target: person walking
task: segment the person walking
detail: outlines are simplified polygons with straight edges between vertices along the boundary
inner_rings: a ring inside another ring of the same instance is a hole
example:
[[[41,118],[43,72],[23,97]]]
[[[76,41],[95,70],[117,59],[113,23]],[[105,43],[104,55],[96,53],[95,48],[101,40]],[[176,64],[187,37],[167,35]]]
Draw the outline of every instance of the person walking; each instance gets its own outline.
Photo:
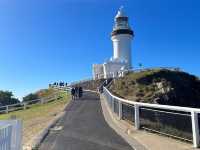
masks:
[[[72,87],[71,92],[72,100],[75,100],[75,89],[73,88]]]
[[[75,98],[77,99],[79,96],[79,89],[76,85],[75,90]]]
[[[83,91],[82,87],[79,87],[79,98],[81,98],[83,93]]]

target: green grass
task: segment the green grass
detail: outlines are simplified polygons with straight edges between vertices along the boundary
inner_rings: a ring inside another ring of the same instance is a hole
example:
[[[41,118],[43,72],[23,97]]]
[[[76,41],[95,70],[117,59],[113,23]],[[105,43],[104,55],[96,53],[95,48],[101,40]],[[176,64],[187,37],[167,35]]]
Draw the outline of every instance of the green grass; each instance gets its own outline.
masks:
[[[61,92],[61,90],[58,95],[59,98],[53,101],[43,104],[35,104],[31,105],[31,107],[25,110],[20,110],[11,112],[7,114],[0,114],[0,120],[6,120],[11,118],[11,116],[16,116],[17,119],[21,119],[23,122],[23,145],[30,145],[30,143],[32,143],[35,136],[36,136],[49,125],[50,122],[54,119],[56,115],[63,111],[64,107],[69,103],[70,99],[70,94],[65,92]]]
[[[30,119],[38,116],[47,114],[50,110],[56,107],[58,107],[66,104],[69,100],[69,94],[61,92],[59,94],[60,99],[52,101],[48,103],[42,105],[40,104],[34,104],[30,106],[31,107],[25,110],[20,110],[11,112],[7,114],[1,114],[0,116],[0,120],[3,120],[8,119],[12,116],[16,116],[16,117],[21,119],[24,120]]]
[[[133,101],[149,103],[157,103],[161,104],[188,107],[192,107],[199,108],[200,106],[200,80],[195,76],[185,72],[181,71],[176,71],[165,69],[151,69],[138,72],[131,72],[127,74],[122,78],[116,79],[114,83],[113,81],[109,89],[116,96],[131,100]]]
[[[131,78],[132,80],[136,80],[147,76],[152,75],[162,70],[160,69],[154,69],[152,70],[144,71],[133,73],[129,73],[127,76],[127,78]]]
[[[51,96],[52,95],[56,92],[55,89],[51,88],[47,88],[49,89],[42,89],[36,92],[36,94],[37,94],[39,98]]]

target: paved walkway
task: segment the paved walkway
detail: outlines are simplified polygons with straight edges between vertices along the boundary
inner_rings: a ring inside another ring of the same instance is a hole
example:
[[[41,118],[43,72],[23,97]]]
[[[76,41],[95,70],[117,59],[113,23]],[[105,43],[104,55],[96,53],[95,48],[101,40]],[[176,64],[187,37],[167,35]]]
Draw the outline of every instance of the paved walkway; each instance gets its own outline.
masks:
[[[69,104],[69,107],[67,107],[65,116],[57,123],[58,131],[50,131],[49,135],[45,139],[39,149],[42,150],[133,150],[132,147],[111,128],[108,125],[105,121],[102,112],[99,96],[95,93],[87,92],[81,100],[73,101]]]

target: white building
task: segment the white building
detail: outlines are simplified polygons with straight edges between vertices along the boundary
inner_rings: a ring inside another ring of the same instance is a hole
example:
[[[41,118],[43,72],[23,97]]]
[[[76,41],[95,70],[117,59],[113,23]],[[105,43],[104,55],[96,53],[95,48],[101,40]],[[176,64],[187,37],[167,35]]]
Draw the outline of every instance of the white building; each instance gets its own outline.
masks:
[[[134,36],[134,34],[128,23],[128,18],[125,14],[122,7],[121,7],[115,17],[115,22],[112,33],[111,34],[111,39],[113,43],[113,57],[108,61],[102,64],[93,64],[93,79],[108,78],[118,76],[120,72],[124,71],[122,70],[127,70],[132,68],[131,57],[131,42]]]

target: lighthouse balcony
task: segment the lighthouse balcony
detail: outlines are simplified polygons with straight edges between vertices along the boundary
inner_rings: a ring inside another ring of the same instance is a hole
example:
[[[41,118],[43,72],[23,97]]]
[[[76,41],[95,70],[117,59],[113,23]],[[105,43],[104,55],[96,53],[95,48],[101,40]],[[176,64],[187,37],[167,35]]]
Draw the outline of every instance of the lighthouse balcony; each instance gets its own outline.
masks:
[[[128,34],[134,36],[134,32],[130,29],[117,29],[112,31],[111,36],[114,36],[120,34]]]

